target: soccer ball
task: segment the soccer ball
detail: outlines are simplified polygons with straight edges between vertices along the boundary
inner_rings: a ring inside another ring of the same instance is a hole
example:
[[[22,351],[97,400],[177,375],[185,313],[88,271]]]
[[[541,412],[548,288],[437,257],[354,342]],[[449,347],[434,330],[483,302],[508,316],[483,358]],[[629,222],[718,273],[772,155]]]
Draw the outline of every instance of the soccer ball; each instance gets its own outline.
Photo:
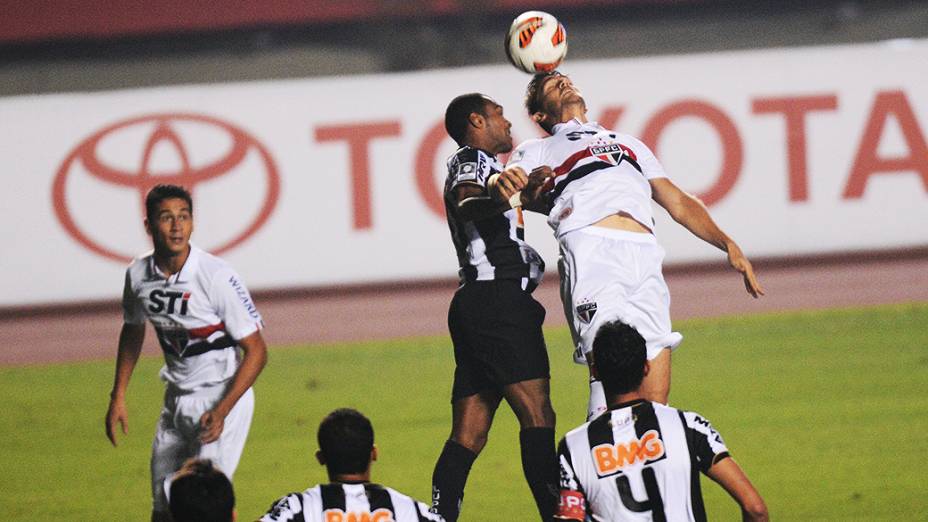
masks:
[[[551,71],[555,69],[565,57],[567,50],[566,30],[553,15],[540,11],[528,11],[516,17],[511,26],[507,35],[505,45],[507,56],[512,64],[525,72],[533,74]]]

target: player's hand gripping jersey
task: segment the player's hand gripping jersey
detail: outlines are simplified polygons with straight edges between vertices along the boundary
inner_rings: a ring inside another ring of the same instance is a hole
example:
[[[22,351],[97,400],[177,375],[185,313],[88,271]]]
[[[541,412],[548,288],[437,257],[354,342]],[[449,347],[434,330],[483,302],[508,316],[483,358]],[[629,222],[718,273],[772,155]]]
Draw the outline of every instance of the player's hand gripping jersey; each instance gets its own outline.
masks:
[[[518,146],[510,157],[506,168],[518,166],[528,173],[540,166],[550,166],[555,172],[554,187],[548,194],[552,206],[547,223],[554,229],[557,238],[569,232],[592,224],[609,216],[623,211],[640,223],[653,230],[650,179],[668,177],[661,165],[649,148],[636,138],[606,129],[594,122],[582,123],[576,119],[554,126],[552,136],[527,141]]]
[[[430,513],[426,505],[390,488],[374,484],[344,484],[335,483],[316,486],[301,493],[292,493],[276,501],[268,512],[260,520],[260,522],[433,522],[443,522],[443,518],[438,515]]]
[[[495,216],[477,221],[462,220],[456,213],[457,202],[454,196],[455,189],[464,183],[482,188],[486,194],[488,177],[502,171],[502,166],[497,159],[481,150],[466,146],[451,155],[447,161],[448,175],[445,185],[444,197],[448,222],[459,263],[461,282],[510,279],[523,280],[523,289],[537,286],[541,281],[544,271],[544,262],[534,249],[525,243],[523,228],[516,209],[511,209]]]
[[[240,277],[226,262],[192,245],[189,256],[180,272],[166,278],[158,268],[151,253],[135,259],[127,270],[123,296],[124,323],[143,324],[147,317],[154,327],[166,361],[160,375],[172,388],[181,391],[191,391],[227,381],[235,374],[237,363],[236,340],[246,337],[263,327],[262,319]]]
[[[656,403],[640,400],[606,412],[593,420],[569,432],[560,443],[558,452],[561,468],[561,497],[556,519],[584,521],[588,515],[596,522],[616,521],[697,521],[706,520],[700,486],[699,472],[706,473],[712,465],[730,455],[722,439],[707,420],[692,412],[686,412]]]

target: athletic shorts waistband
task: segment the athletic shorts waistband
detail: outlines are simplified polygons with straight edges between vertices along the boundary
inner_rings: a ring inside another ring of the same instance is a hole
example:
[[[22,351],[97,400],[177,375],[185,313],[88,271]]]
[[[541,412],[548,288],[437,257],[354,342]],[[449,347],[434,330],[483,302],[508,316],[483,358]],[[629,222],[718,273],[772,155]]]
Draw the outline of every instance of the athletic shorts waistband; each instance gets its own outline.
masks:
[[[655,244],[657,241],[654,235],[650,233],[634,232],[592,225],[590,225],[568,233],[581,233],[591,235],[641,243]]]

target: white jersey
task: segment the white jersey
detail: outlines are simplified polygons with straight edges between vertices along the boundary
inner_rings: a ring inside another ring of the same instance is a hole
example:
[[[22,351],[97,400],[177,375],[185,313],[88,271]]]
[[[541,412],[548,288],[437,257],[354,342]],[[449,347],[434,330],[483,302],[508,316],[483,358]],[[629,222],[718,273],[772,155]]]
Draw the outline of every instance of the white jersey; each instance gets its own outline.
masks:
[[[261,522],[443,522],[443,518],[428,511],[428,506],[390,488],[375,484],[367,483],[346,484],[335,483],[331,484],[318,485],[301,493],[292,493],[276,501],[268,512],[259,521]]]
[[[179,272],[167,278],[157,267],[152,252],[136,258],[127,269],[122,303],[125,324],[143,324],[146,318],[153,324],[166,362],[160,373],[162,379],[177,391],[191,391],[224,382],[233,376],[238,365],[237,342],[263,327],[262,319],[240,277],[225,261],[202,250],[191,244],[189,256]]]
[[[558,451],[561,470],[561,497],[557,515],[559,519],[584,521],[587,515],[597,522],[618,521],[706,521],[700,486],[700,472],[705,473],[714,463],[729,456],[727,447],[708,421],[695,413],[682,411],[661,404],[638,400],[618,407],[569,432],[560,443]]]
[[[608,216],[623,212],[653,230],[654,221],[652,212],[650,180],[668,177],[660,163],[648,147],[637,138],[606,129],[594,122],[582,123],[575,119],[568,122],[556,125],[552,136],[529,140],[519,145],[508,159],[507,168],[518,166],[528,173],[540,166],[550,166],[555,172],[554,187],[547,195],[551,200],[552,206],[547,223],[554,229],[557,238],[569,232],[592,224]]]

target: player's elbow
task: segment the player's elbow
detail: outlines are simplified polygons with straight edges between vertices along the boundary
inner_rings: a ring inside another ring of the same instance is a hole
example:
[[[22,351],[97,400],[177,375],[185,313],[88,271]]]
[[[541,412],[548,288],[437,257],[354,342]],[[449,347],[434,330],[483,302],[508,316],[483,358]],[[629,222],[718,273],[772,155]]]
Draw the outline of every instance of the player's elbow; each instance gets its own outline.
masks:
[[[767,522],[769,519],[767,508],[763,500],[759,497],[756,498],[742,504],[743,521],[758,522]]]

